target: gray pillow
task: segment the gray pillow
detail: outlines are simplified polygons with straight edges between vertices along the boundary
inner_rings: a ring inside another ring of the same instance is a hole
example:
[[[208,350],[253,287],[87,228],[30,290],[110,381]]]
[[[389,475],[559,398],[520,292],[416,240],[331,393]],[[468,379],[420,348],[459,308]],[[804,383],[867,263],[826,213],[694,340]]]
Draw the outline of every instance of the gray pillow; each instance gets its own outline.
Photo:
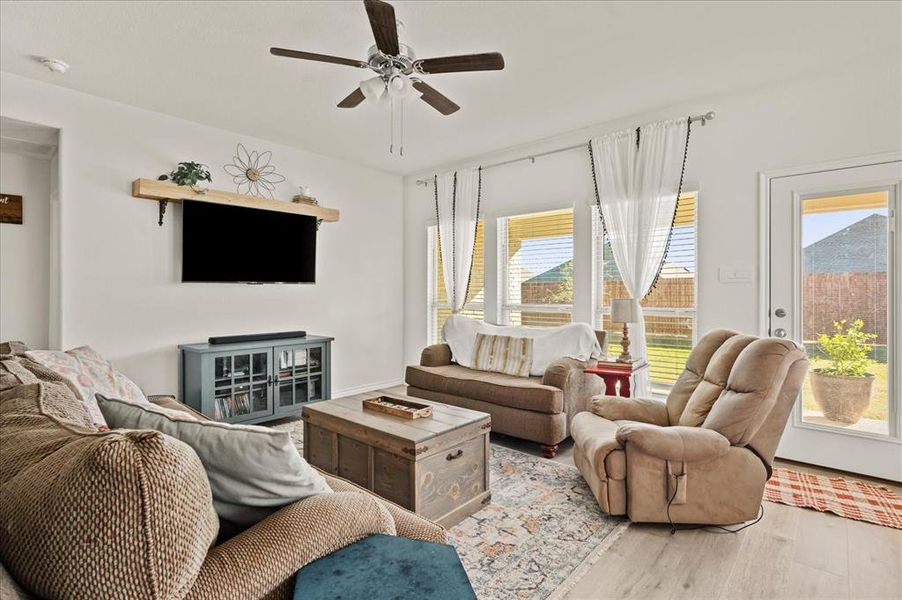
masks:
[[[331,492],[324,478],[301,457],[288,432],[258,426],[202,421],[183,411],[167,409],[148,403],[137,404],[97,395],[98,405],[111,429],[153,429],[180,440],[193,448],[203,463],[211,486],[214,508],[220,517],[245,526],[252,525],[285,505],[306,497]]]

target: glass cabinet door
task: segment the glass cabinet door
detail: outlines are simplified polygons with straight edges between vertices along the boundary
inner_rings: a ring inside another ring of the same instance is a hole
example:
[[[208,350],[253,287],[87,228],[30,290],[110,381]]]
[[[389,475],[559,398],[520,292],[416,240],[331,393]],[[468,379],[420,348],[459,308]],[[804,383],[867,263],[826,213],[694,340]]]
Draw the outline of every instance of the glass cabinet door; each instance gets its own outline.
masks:
[[[308,358],[307,349],[303,347],[276,348],[277,364],[276,380],[278,387],[277,411],[293,410],[294,405],[307,401],[306,385],[307,381],[307,368]]]
[[[216,420],[231,422],[238,422],[266,415],[271,413],[270,375],[270,356],[268,351],[253,350],[241,353],[215,355],[213,359],[214,385],[212,403],[212,417]]]
[[[309,382],[309,398],[311,401],[316,400],[323,400],[322,375],[311,375]]]
[[[323,348],[319,346],[309,348],[309,369],[311,373],[320,373],[322,370]]]
[[[322,399],[321,373],[323,356],[321,347],[311,347],[302,346],[275,348],[277,393],[275,412],[280,413],[297,413],[297,406],[312,400]]]

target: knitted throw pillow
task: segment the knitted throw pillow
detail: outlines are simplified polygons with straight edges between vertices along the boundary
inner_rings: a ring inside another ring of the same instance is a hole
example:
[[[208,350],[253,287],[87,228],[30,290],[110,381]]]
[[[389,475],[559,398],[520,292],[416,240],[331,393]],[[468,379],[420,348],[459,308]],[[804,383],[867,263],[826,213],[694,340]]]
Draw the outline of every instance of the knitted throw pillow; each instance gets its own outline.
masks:
[[[20,385],[0,393],[0,478],[0,559],[13,577],[30,593],[45,598],[120,598],[151,599],[183,597],[193,583],[218,530],[218,518],[212,506],[210,488],[200,460],[188,445],[155,431],[99,432],[92,426],[80,426],[65,416],[83,414],[79,401],[70,393],[54,393],[53,383],[39,382]]]
[[[184,442],[193,448],[203,463],[212,491],[214,507],[222,518],[244,526],[250,526],[288,504],[306,497],[332,492],[324,478],[301,457],[288,432],[259,426],[224,423],[199,419],[188,413],[151,404],[136,404],[98,395],[98,402],[109,425],[113,428],[157,430]]]

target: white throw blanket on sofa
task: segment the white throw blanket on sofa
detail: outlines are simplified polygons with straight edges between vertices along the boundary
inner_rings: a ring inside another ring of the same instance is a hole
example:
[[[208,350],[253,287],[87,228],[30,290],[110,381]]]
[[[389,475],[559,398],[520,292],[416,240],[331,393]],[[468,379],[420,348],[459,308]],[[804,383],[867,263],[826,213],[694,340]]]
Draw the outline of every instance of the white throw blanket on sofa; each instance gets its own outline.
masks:
[[[452,315],[446,320],[442,332],[443,338],[450,346],[453,360],[462,366],[471,368],[473,352],[478,333],[516,337],[526,337],[534,339],[533,360],[529,375],[541,376],[550,363],[560,358],[567,357],[583,361],[601,358],[602,350],[594,331],[587,323],[577,323],[551,328],[542,328],[522,326],[503,326],[493,325],[458,315]]]

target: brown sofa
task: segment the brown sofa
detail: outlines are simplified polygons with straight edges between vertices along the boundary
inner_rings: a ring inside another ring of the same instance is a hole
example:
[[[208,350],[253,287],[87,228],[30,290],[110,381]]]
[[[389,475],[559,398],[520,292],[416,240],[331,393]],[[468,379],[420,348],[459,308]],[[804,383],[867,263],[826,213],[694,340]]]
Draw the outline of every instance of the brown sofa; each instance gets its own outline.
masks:
[[[48,598],[177,598],[242,599],[291,597],[296,571],[308,563],[371,534],[380,533],[445,543],[445,530],[346,481],[325,475],[335,493],[297,501],[224,542],[218,537],[220,525],[213,508],[210,487],[199,458],[188,445],[155,431],[99,430],[91,424],[76,397],[59,377],[24,357],[11,354],[24,348],[8,345],[0,346],[0,591],[4,600],[32,595]]]
[[[591,397],[604,393],[604,384],[600,377],[584,373],[584,369],[595,364],[582,362],[569,358],[562,358],[549,365],[542,377],[520,377],[471,369],[452,362],[451,349],[446,343],[426,347],[421,354],[420,364],[407,367],[405,380],[408,385],[408,395],[489,413],[492,417],[492,431],[540,443],[545,457],[554,457],[560,443],[570,435],[570,424],[576,414],[589,409]],[[595,333],[604,350],[606,338],[604,330]]]
[[[771,471],[775,452],[808,368],[806,353],[790,341],[771,338],[759,338],[727,330],[716,330],[701,338],[687,360],[686,368],[674,385],[666,401],[601,396],[593,400],[592,411],[577,415],[573,422],[574,460],[603,510],[611,515],[628,515],[632,521],[707,524],[732,524],[755,518]]]

